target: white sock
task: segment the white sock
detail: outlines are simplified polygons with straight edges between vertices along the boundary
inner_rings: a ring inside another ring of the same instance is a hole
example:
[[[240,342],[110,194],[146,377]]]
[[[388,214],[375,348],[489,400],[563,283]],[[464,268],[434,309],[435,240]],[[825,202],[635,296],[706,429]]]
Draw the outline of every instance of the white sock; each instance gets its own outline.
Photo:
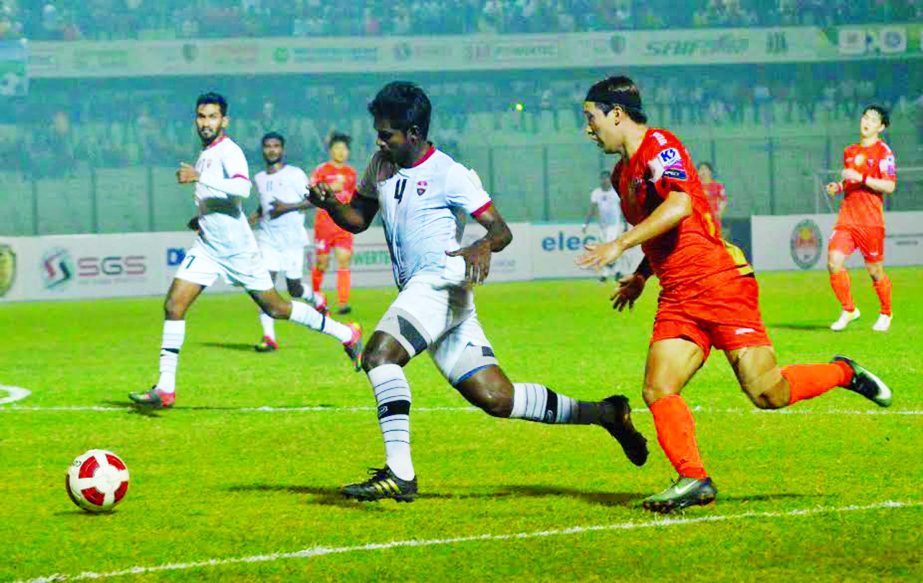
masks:
[[[292,302],[292,309],[290,320],[297,323],[312,329],[332,336],[345,343],[352,339],[353,333],[351,328],[319,313],[319,312],[312,307],[302,302]]]
[[[301,298],[313,305],[315,301],[315,293],[310,285],[302,285],[303,289],[303,294],[302,292]]]
[[[263,336],[275,340],[274,319],[270,316],[261,311],[260,310],[259,316],[260,322],[262,326],[263,330]]]
[[[368,372],[368,377],[374,391],[377,403],[378,417],[384,441],[387,465],[396,476],[403,480],[411,480],[415,475],[411,459],[409,417],[411,398],[409,385],[401,367],[393,363],[376,367]]]
[[[514,383],[513,409],[509,417],[553,424],[585,424],[598,423],[601,407],[599,403],[579,401],[558,393],[540,384],[526,383]]]
[[[166,393],[174,393],[176,388],[176,373],[178,366],[179,353],[184,341],[186,322],[182,320],[177,321],[165,320],[163,326],[162,348],[160,354],[160,376],[156,386],[159,391]]]

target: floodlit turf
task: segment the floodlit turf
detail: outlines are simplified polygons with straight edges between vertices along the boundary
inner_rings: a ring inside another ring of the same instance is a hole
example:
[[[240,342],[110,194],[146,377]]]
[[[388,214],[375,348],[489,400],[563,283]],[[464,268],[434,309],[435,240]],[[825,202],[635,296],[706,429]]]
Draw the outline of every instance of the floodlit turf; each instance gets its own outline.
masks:
[[[155,380],[161,327],[160,299],[0,305],[0,384],[30,389],[32,395],[0,411],[0,580],[113,572],[173,564],[169,569],[126,576],[143,580],[466,580],[833,580],[922,579],[923,509],[921,343],[923,325],[923,270],[893,269],[895,323],[887,335],[870,332],[878,304],[865,274],[853,272],[855,297],[865,316],[842,334],[826,330],[838,312],[824,273],[762,274],[762,310],[782,363],[827,361],[836,352],[850,355],[888,381],[895,392],[894,406],[884,411],[854,394],[840,390],[782,413],[756,413],[739,390],[722,354],[715,353],[684,394],[696,413],[702,455],[720,491],[718,505],[681,514],[668,524],[638,508],[641,497],[667,487],[673,472],[657,445],[649,414],[639,411],[635,422],[649,438],[653,455],[643,470],[631,466],[605,431],[595,427],[562,427],[493,419],[466,406],[424,356],[407,367],[414,398],[412,439],[422,498],[412,504],[360,504],[339,499],[337,488],[382,463],[383,449],[366,378],[352,372],[337,342],[285,323],[277,324],[282,351],[257,355],[250,346],[261,336],[255,306],[243,295],[206,296],[192,309],[180,365],[177,409],[145,415],[126,410],[127,392],[147,389]],[[651,288],[632,314],[616,314],[607,305],[609,286],[582,281],[491,284],[477,291],[480,316],[501,362],[513,380],[541,382],[576,398],[595,399],[624,392],[640,410],[640,384],[656,292]],[[127,462],[133,480],[124,503],[112,515],[92,516],[77,510],[63,491],[68,462],[88,448],[111,448]],[[395,291],[355,291],[355,315],[370,332]],[[299,411],[246,411],[261,406],[325,408]],[[364,545],[397,541],[428,543],[375,548]]]

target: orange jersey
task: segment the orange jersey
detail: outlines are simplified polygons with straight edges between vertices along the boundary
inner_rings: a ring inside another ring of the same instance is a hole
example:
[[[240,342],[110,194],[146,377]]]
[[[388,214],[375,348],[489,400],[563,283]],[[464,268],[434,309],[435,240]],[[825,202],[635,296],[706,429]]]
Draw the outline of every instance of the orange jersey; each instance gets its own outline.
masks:
[[[613,170],[612,181],[620,197],[623,214],[629,224],[636,225],[648,217],[667,197],[670,192],[681,191],[689,195],[692,201],[692,214],[681,221],[677,227],[643,244],[642,249],[654,273],[660,281],[663,297],[674,299],[691,298],[707,290],[753,272],[740,250],[722,240],[719,226],[715,222],[694,165],[685,147],[672,133],[662,129],[651,128],[647,131],[637,152],[629,160],[621,159]]]
[[[883,194],[865,186],[860,182],[844,181],[844,198],[839,212],[837,224],[843,226],[884,227],[883,204]],[[893,180],[897,179],[894,155],[889,147],[879,139],[872,145],[864,147],[857,143],[849,146],[844,150],[844,168],[850,168],[869,178]]]
[[[357,173],[351,166],[345,165],[338,166],[329,161],[316,167],[312,173],[310,179],[311,184],[326,183],[332,187],[338,200],[345,204],[349,203],[356,191],[357,179]],[[340,231],[340,229],[325,210],[317,209],[315,217],[315,231],[322,232]]]
[[[716,182],[707,183],[702,185],[707,198],[708,199],[710,208],[714,217],[719,219],[721,214],[720,205],[727,202],[727,197],[725,187],[722,183]]]

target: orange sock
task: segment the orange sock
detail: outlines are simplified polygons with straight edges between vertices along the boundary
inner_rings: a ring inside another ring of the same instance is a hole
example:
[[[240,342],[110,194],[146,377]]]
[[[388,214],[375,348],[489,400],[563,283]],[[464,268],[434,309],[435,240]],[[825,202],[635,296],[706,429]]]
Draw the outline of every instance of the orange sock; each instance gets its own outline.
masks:
[[[851,293],[850,286],[850,279],[848,271],[844,270],[839,272],[830,274],[830,280],[831,286],[838,300],[845,311],[851,312],[856,309]]]
[[[319,270],[316,266],[312,270],[312,286],[315,293],[320,291],[324,276],[324,272]]]
[[[694,419],[687,405],[679,395],[670,395],[657,400],[649,406],[655,425],[659,442],[666,455],[681,477],[700,479],[706,478],[707,474],[702,463],[695,437]]]
[[[351,271],[348,269],[338,269],[337,274],[337,282],[338,302],[340,306],[344,306],[348,304],[351,281]]]
[[[789,406],[799,401],[814,398],[834,388],[847,386],[853,378],[853,369],[843,361],[836,361],[828,364],[790,365],[782,368],[781,374],[788,382],[790,390]]]
[[[880,301],[881,309],[880,314],[891,316],[891,282],[888,276],[884,276],[883,278],[877,281],[873,282],[874,287]]]

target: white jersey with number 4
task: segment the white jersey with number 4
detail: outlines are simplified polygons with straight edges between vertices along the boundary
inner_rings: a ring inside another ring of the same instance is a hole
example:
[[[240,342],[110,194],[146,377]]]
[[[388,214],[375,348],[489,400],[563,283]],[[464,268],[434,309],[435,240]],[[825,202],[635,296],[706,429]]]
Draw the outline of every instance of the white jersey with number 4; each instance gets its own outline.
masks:
[[[473,171],[456,162],[448,155],[432,147],[427,154],[411,168],[399,168],[388,162],[380,152],[373,155],[357,192],[359,196],[378,200],[387,243],[390,251],[395,282],[401,290],[413,277],[428,276],[459,284],[465,280],[465,260],[461,257],[448,257],[445,252],[460,249],[463,225],[456,213],[459,209],[475,217],[491,206],[491,200]]]
[[[304,171],[295,166],[285,165],[274,173],[262,171],[255,175],[254,182],[259,193],[262,213],[260,220],[260,241],[281,250],[294,247],[303,248],[308,241],[304,225],[304,215],[300,212],[290,212],[273,219],[269,214],[274,202],[297,204],[303,201],[307,191],[308,179]]]
[[[223,136],[201,151],[195,166],[200,178],[195,185],[195,197],[198,210],[201,233],[198,241],[203,249],[218,258],[257,251],[256,241],[242,209],[241,201],[249,195],[250,182],[248,165],[242,149],[227,136]]]

